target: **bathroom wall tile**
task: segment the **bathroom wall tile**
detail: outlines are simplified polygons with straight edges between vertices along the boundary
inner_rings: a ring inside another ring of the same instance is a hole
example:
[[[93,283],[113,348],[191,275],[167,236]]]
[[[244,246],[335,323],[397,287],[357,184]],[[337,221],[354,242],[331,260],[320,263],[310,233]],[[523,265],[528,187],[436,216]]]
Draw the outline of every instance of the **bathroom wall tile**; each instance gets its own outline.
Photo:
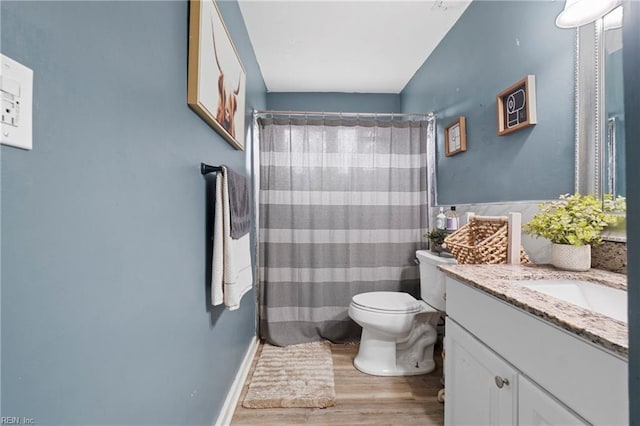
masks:
[[[535,214],[538,210],[538,206],[543,201],[524,201],[522,202],[488,203],[468,204],[456,204],[456,209],[457,213],[460,218],[460,226],[467,224],[466,213],[471,212],[483,216],[507,216],[511,212],[518,212],[522,214],[522,221],[523,225],[529,221]],[[540,264],[549,263],[550,244],[548,240],[529,236],[523,233],[522,236],[522,245],[532,261]],[[435,223],[435,218],[439,211],[439,206],[430,208],[431,223]],[[446,212],[451,206],[449,205],[443,206]]]
[[[511,212],[521,212],[523,226],[537,213],[539,204],[543,201],[525,201],[518,202],[467,204],[456,204],[456,210],[460,220],[460,226],[467,223],[466,213],[470,212],[484,216],[507,216]],[[626,238],[617,238],[611,233],[606,233],[602,235],[606,239],[601,246],[592,247],[592,267],[609,271],[626,274],[627,265]],[[533,237],[522,233],[522,245],[532,261],[538,264],[545,264],[550,262],[550,243],[547,239]],[[430,208],[431,223],[435,223],[435,219],[440,206]],[[447,210],[452,206],[446,205],[443,209]]]

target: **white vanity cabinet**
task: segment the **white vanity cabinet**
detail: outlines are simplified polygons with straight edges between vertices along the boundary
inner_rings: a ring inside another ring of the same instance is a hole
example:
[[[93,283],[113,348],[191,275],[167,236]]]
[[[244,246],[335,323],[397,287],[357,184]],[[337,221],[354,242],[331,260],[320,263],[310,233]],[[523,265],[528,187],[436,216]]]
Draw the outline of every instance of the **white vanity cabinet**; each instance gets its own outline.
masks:
[[[561,425],[566,426],[585,425],[586,423],[548,393],[523,376],[519,376],[518,383],[518,424],[536,426]]]
[[[446,325],[446,362],[445,366],[446,388],[445,425],[529,425],[533,426],[554,425],[586,425],[583,421],[552,396],[519,373],[516,369],[448,317]]]
[[[445,425],[623,425],[628,423],[627,360],[570,333],[525,311],[473,287],[447,277],[447,311],[445,341],[445,386],[446,390]]]
[[[505,425],[514,424],[516,420],[517,376],[517,371],[501,358],[454,322],[447,318],[446,325],[446,353],[445,372],[446,388],[445,423],[449,425]]]

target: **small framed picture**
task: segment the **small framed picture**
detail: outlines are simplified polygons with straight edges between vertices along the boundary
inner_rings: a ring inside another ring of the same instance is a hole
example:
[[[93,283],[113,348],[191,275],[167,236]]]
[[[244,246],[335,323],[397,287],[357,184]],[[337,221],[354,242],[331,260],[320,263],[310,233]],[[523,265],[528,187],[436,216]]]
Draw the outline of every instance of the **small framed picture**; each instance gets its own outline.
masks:
[[[466,121],[464,116],[461,116],[445,128],[445,156],[451,156],[466,151]]]
[[[498,136],[502,136],[537,123],[536,108],[535,85],[535,75],[528,75],[501,92],[497,96],[497,112]]]

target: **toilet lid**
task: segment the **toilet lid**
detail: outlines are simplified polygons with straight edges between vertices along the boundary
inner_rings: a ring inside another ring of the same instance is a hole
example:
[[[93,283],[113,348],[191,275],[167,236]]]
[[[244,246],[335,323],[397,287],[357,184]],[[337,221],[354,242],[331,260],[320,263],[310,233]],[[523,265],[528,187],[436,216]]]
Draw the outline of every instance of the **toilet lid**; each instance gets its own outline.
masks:
[[[368,310],[372,310],[399,313],[412,313],[422,310],[422,304],[408,293],[378,291],[380,292],[371,292],[358,294],[352,297],[352,303],[356,306]]]

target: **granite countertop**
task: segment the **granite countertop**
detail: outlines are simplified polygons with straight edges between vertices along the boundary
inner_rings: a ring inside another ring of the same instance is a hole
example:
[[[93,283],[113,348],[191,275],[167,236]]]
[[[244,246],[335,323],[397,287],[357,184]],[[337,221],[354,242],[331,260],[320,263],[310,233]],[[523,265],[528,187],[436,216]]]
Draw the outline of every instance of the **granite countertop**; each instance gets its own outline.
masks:
[[[620,321],[519,285],[511,284],[512,280],[560,279],[589,281],[627,291],[627,275],[594,269],[586,272],[573,272],[559,270],[549,265],[463,265],[453,264],[439,266],[441,270],[451,277],[474,287],[528,312],[624,357],[628,357],[628,325]]]

